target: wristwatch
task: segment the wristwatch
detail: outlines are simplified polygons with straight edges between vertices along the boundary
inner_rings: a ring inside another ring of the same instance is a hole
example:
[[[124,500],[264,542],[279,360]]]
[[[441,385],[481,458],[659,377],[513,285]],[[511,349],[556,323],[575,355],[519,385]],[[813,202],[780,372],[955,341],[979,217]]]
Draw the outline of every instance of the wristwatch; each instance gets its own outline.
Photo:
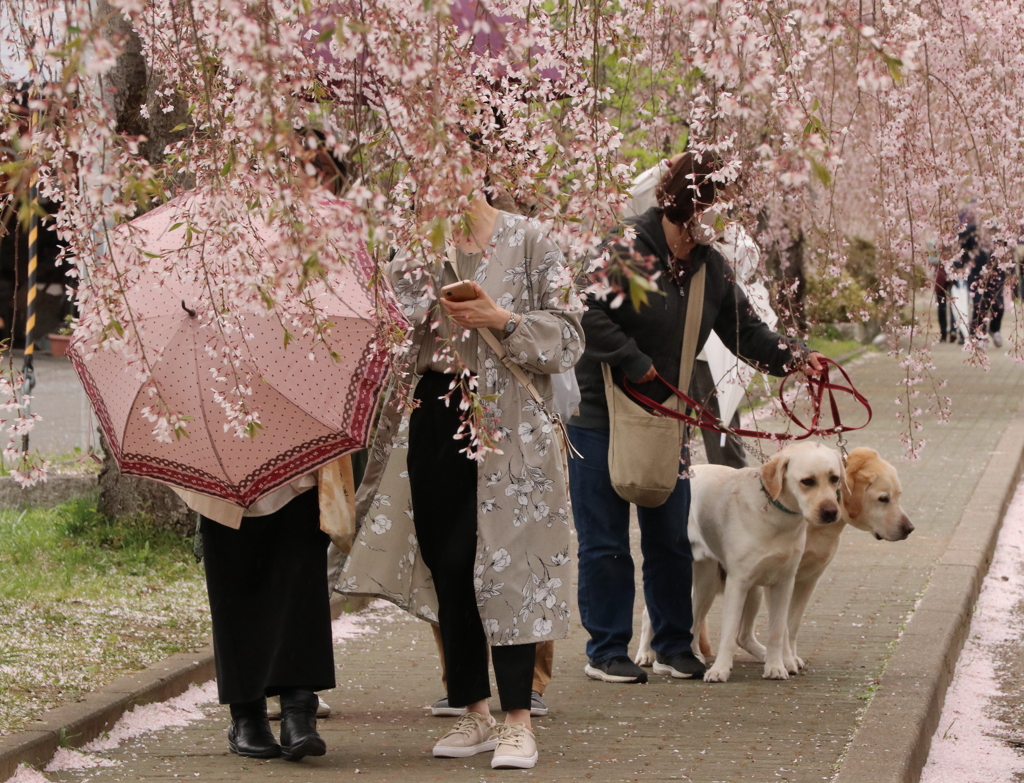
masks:
[[[510,317],[505,325],[504,330],[507,335],[512,333],[516,328],[518,324],[518,317],[515,312],[510,313]]]

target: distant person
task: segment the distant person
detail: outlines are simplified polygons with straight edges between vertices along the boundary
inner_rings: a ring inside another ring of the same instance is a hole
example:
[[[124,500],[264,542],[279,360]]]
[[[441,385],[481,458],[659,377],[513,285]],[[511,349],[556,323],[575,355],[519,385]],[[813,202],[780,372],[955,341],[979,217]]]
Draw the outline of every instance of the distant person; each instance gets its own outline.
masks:
[[[982,220],[982,210],[977,201],[973,201],[959,214],[960,227],[959,238],[962,251],[957,267],[968,269],[967,286],[972,299],[972,309],[970,321],[970,334],[982,344],[989,336],[996,347],[1002,347],[1001,325],[1004,312],[1004,290],[1007,274],[993,256],[992,235],[995,228]]]
[[[955,303],[953,295],[954,280],[950,279],[939,254],[935,240],[929,240],[928,247],[928,262],[933,267],[934,281],[934,291],[936,299],[938,321],[940,329],[940,342],[957,342],[958,333]]]

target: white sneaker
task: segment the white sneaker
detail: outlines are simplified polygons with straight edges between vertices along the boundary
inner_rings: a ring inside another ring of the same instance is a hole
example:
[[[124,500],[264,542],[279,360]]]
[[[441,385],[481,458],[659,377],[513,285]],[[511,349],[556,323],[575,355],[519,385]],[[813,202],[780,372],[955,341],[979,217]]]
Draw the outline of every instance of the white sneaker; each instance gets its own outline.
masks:
[[[494,750],[498,743],[497,723],[492,716],[485,717],[478,713],[468,712],[459,719],[451,730],[434,745],[433,752],[434,757],[455,758],[462,758],[485,752]]]
[[[491,763],[491,767],[495,769],[508,768],[529,769],[534,767],[538,759],[538,752],[534,734],[522,723],[505,724],[497,726],[497,743]]]
[[[1002,347],[1004,342],[1003,337],[1000,332],[993,332],[991,336],[995,347],[1000,348]]]

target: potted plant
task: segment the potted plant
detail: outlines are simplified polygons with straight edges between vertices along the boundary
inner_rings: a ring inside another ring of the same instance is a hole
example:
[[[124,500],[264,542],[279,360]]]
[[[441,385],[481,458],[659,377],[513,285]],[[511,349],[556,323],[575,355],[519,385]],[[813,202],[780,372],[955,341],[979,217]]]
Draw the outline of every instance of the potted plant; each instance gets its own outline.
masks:
[[[67,355],[68,346],[71,340],[74,327],[74,317],[69,313],[64,319],[62,326],[56,332],[48,335],[50,343],[50,352],[52,356],[58,357],[62,357]]]

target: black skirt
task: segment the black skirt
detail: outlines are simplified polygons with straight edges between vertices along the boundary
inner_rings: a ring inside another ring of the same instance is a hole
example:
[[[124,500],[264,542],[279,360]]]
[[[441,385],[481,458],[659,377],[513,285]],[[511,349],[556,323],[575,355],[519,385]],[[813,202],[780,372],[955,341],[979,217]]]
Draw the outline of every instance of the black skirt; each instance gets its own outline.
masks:
[[[202,539],[212,621],[219,699],[222,704],[243,703],[294,688],[316,691],[335,687],[335,680],[327,572],[328,537],[319,527],[318,493],[314,488],[296,497],[280,510],[264,517],[245,517],[237,531],[202,516]]]

